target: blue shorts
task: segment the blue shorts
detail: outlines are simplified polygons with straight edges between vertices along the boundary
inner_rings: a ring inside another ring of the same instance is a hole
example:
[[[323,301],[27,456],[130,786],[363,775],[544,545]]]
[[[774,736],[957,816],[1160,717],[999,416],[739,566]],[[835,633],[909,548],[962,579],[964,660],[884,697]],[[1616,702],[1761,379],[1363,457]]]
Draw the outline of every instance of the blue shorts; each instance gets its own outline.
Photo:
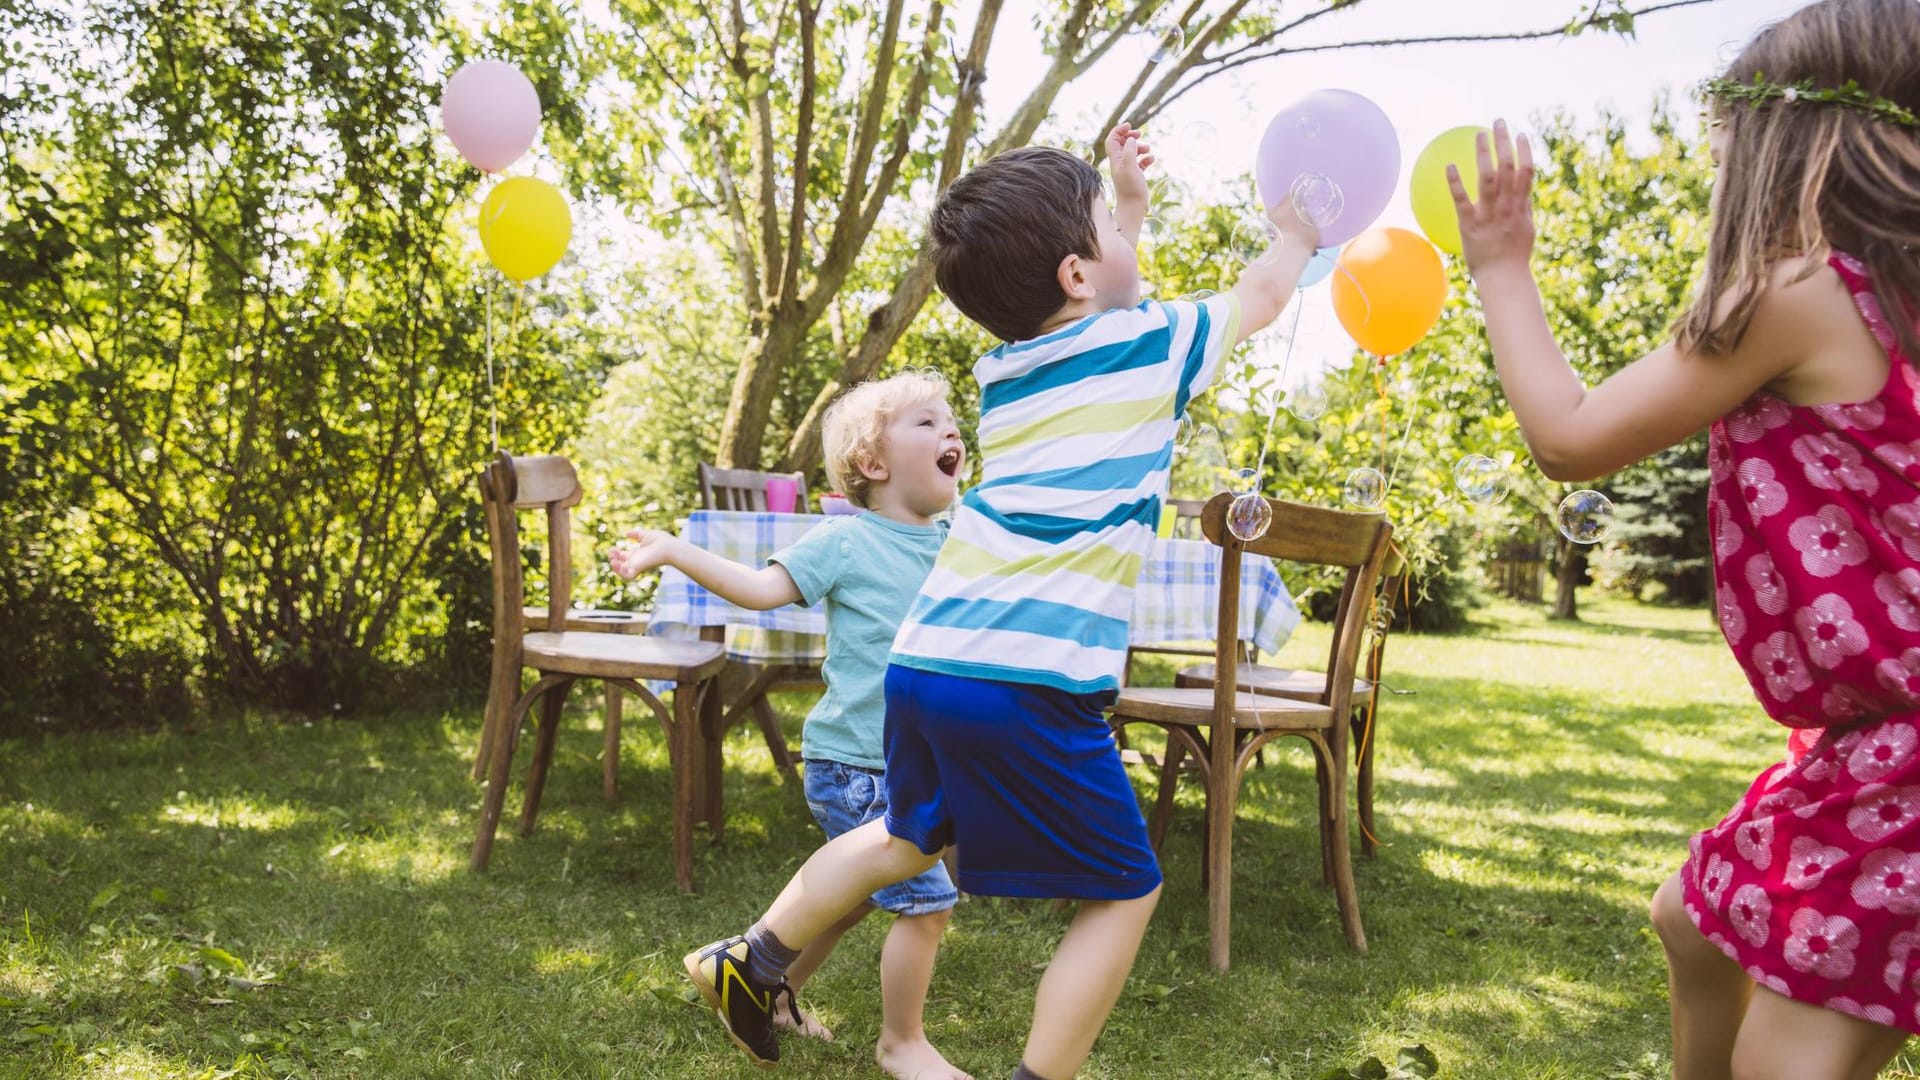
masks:
[[[978,895],[1106,900],[1132,899],[1150,893],[1162,880],[1142,814],[1103,713],[1114,693],[1074,694],[1048,687],[934,673],[893,664],[887,670],[885,740],[888,832],[931,854],[952,843],[958,847],[961,888]]]
[[[884,815],[888,806],[887,790],[880,772],[829,760],[809,759],[805,761],[804,790],[809,808],[829,839]],[[959,896],[942,863],[937,862],[930,869],[917,876],[882,888],[870,898],[876,908],[901,916],[925,915],[954,908]]]

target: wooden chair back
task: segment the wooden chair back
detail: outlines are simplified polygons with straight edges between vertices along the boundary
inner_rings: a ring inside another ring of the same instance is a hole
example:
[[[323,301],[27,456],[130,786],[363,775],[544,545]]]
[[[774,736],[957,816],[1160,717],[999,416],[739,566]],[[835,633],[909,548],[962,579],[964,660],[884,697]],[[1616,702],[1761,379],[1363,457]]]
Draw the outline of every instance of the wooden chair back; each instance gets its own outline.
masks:
[[[503,646],[516,650],[525,631],[524,600],[525,582],[520,552],[518,512],[538,508],[546,513],[548,586],[546,626],[563,629],[571,602],[572,569],[570,539],[570,509],[581,501],[582,491],[575,469],[566,458],[555,455],[513,457],[501,450],[480,474],[479,481],[489,536],[492,570],[496,658]]]
[[[703,509],[713,510],[763,512],[767,510],[766,485],[767,479],[784,477],[794,479],[797,488],[796,510],[804,513],[809,505],[804,473],[781,473],[718,467],[703,462],[696,466]]]
[[[1230,745],[1238,678],[1235,645],[1239,620],[1241,561],[1246,552],[1286,561],[1339,567],[1346,571],[1334,620],[1322,699],[1332,708],[1336,717],[1344,718],[1350,710],[1353,682],[1369,613],[1388,551],[1392,528],[1383,514],[1344,511],[1267,499],[1273,517],[1265,534],[1253,541],[1241,541],[1227,532],[1226,513],[1235,496],[1222,492],[1208,502],[1201,517],[1205,539],[1223,548],[1215,660],[1215,733]]]

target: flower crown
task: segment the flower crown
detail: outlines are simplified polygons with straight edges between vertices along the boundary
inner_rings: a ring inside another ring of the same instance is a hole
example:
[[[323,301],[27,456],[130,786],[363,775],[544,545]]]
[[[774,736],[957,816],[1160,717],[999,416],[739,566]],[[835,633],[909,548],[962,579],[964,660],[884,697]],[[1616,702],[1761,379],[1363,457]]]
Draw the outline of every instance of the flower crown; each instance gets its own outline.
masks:
[[[1810,102],[1833,105],[1859,112],[1871,118],[1910,128],[1920,127],[1920,117],[1911,109],[1896,102],[1871,94],[1851,78],[1839,88],[1817,86],[1809,79],[1790,84],[1773,83],[1757,72],[1750,81],[1743,83],[1728,77],[1708,79],[1699,84],[1702,92],[1709,97],[1724,102],[1743,102],[1756,109],[1766,101],[1779,100],[1792,104]]]

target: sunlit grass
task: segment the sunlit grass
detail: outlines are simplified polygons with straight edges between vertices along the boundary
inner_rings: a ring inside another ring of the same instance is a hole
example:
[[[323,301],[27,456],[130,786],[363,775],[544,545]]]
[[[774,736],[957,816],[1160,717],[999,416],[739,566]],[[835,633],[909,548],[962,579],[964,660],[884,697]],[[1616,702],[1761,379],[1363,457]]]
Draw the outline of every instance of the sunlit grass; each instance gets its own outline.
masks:
[[[736,731],[728,746],[726,843],[696,842],[699,896],[672,888],[666,751],[655,726],[629,725],[619,804],[601,801],[598,695],[583,695],[569,713],[537,834],[516,836],[517,787],[489,874],[465,872],[480,790],[466,779],[478,708],[312,723],[245,717],[187,723],[156,734],[106,732],[0,745],[0,1077],[743,1077],[755,1074],[684,994],[680,953],[749,922],[820,838],[796,793],[779,780],[754,732]],[[1687,833],[1710,824],[1783,745],[1784,733],[1763,719],[1706,614],[1593,601],[1582,624],[1550,623],[1530,609],[1495,607],[1469,635],[1395,637],[1388,652],[1391,685],[1379,736],[1379,859],[1355,858],[1371,955],[1347,950],[1330,892],[1319,885],[1310,760],[1299,747],[1276,746],[1250,775],[1236,841],[1234,970],[1224,979],[1207,971],[1205,902],[1198,886],[1199,800],[1185,791],[1164,858],[1169,885],[1129,984],[1085,1077],[1309,1077],[1420,1042],[1438,1054],[1445,1077],[1643,1079],[1666,1075],[1664,971],[1644,917],[1646,898],[1682,857]],[[971,898],[955,913],[927,1011],[929,1033],[955,1060],[985,1079],[1007,1075],[1018,1056],[1037,976],[1067,918],[1046,904]],[[868,1078],[879,1017],[875,962],[884,926],[877,918],[857,929],[807,993],[839,1041],[786,1044],[789,1076]],[[1282,660],[1311,665],[1323,655],[1325,636],[1307,627]],[[780,701],[794,738],[805,699]],[[1887,1075],[1920,1078],[1908,1061]]]

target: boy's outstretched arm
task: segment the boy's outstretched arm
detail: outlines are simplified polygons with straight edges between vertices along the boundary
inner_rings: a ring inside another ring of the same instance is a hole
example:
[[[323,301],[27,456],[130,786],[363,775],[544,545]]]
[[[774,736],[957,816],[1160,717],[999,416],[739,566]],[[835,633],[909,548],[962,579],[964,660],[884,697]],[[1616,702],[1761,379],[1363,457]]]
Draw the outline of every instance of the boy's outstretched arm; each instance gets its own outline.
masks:
[[[1291,300],[1307,263],[1313,256],[1319,241],[1319,229],[1299,217],[1288,201],[1268,211],[1269,220],[1280,230],[1266,252],[1246,267],[1230,292],[1238,299],[1240,314],[1236,344],[1243,342],[1272,323]]]
[[[736,606],[756,610],[767,610],[803,600],[800,592],[787,570],[778,564],[755,570],[711,553],[667,532],[635,528],[627,534],[633,546],[614,549],[609,556],[610,565],[621,578],[629,580],[641,573],[662,566],[674,566],[700,585]]]

